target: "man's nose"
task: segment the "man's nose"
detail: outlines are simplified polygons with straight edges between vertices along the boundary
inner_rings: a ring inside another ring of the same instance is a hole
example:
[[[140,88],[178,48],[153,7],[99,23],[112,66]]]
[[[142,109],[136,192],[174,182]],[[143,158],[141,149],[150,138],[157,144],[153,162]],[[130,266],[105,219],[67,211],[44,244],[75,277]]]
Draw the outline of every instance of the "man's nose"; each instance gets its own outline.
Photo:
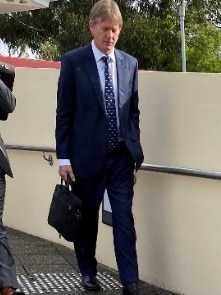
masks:
[[[113,34],[112,30],[108,30],[107,32],[107,36],[110,38],[114,37],[113,36]]]

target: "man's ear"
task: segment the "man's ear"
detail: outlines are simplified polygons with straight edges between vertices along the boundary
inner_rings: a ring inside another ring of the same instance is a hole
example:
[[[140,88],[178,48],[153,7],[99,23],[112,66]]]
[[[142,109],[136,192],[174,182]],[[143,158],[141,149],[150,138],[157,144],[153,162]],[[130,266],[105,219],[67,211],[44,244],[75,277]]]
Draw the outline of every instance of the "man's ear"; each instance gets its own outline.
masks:
[[[89,21],[89,28],[92,35],[93,35],[93,29],[94,23],[91,21]]]

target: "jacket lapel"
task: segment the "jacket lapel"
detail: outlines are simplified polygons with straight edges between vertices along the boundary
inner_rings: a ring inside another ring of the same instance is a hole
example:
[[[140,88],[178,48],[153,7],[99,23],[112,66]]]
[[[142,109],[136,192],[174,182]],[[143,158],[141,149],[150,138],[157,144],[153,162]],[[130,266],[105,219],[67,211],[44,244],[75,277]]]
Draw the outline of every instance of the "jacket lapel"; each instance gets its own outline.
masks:
[[[101,107],[105,114],[104,102],[103,97],[103,92],[101,86],[99,75],[97,68],[96,62],[94,57],[92,49],[91,44],[85,47],[84,63],[83,66],[86,73],[91,84],[95,95]]]
[[[116,63],[117,70],[118,88],[118,92],[119,110],[119,114],[121,118],[122,108],[126,101],[125,100],[125,86],[127,74],[127,65],[121,54],[118,50],[115,49]]]

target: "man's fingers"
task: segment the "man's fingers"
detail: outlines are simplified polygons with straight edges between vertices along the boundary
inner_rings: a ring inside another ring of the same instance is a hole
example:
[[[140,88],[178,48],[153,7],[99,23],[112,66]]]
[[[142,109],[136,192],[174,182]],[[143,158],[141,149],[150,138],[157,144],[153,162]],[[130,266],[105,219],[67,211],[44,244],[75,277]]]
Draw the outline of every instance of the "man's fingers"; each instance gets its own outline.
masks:
[[[67,181],[67,176],[69,175],[73,182],[74,180],[75,182],[75,177],[71,166],[70,165],[66,165],[64,166],[59,166],[59,174],[64,181]]]
[[[69,174],[69,175],[72,181],[74,182],[75,181],[75,177],[73,173],[74,172],[70,173]]]

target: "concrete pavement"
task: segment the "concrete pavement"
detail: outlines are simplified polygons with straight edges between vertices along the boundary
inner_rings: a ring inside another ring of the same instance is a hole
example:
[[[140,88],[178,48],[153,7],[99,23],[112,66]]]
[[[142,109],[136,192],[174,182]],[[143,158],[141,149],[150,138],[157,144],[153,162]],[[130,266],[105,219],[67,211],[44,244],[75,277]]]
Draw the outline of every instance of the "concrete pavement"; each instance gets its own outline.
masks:
[[[55,243],[9,228],[6,228],[9,242],[17,267],[17,273],[20,289],[27,294],[57,294],[66,295],[83,293],[81,295],[93,294],[90,292],[86,292],[80,285],[81,280],[73,250]],[[98,263],[98,273],[97,277],[101,286],[101,292],[97,293],[103,295],[121,295],[122,291],[122,287],[118,275],[116,271]],[[140,284],[142,294],[147,295],[176,295],[170,292],[142,282]]]

